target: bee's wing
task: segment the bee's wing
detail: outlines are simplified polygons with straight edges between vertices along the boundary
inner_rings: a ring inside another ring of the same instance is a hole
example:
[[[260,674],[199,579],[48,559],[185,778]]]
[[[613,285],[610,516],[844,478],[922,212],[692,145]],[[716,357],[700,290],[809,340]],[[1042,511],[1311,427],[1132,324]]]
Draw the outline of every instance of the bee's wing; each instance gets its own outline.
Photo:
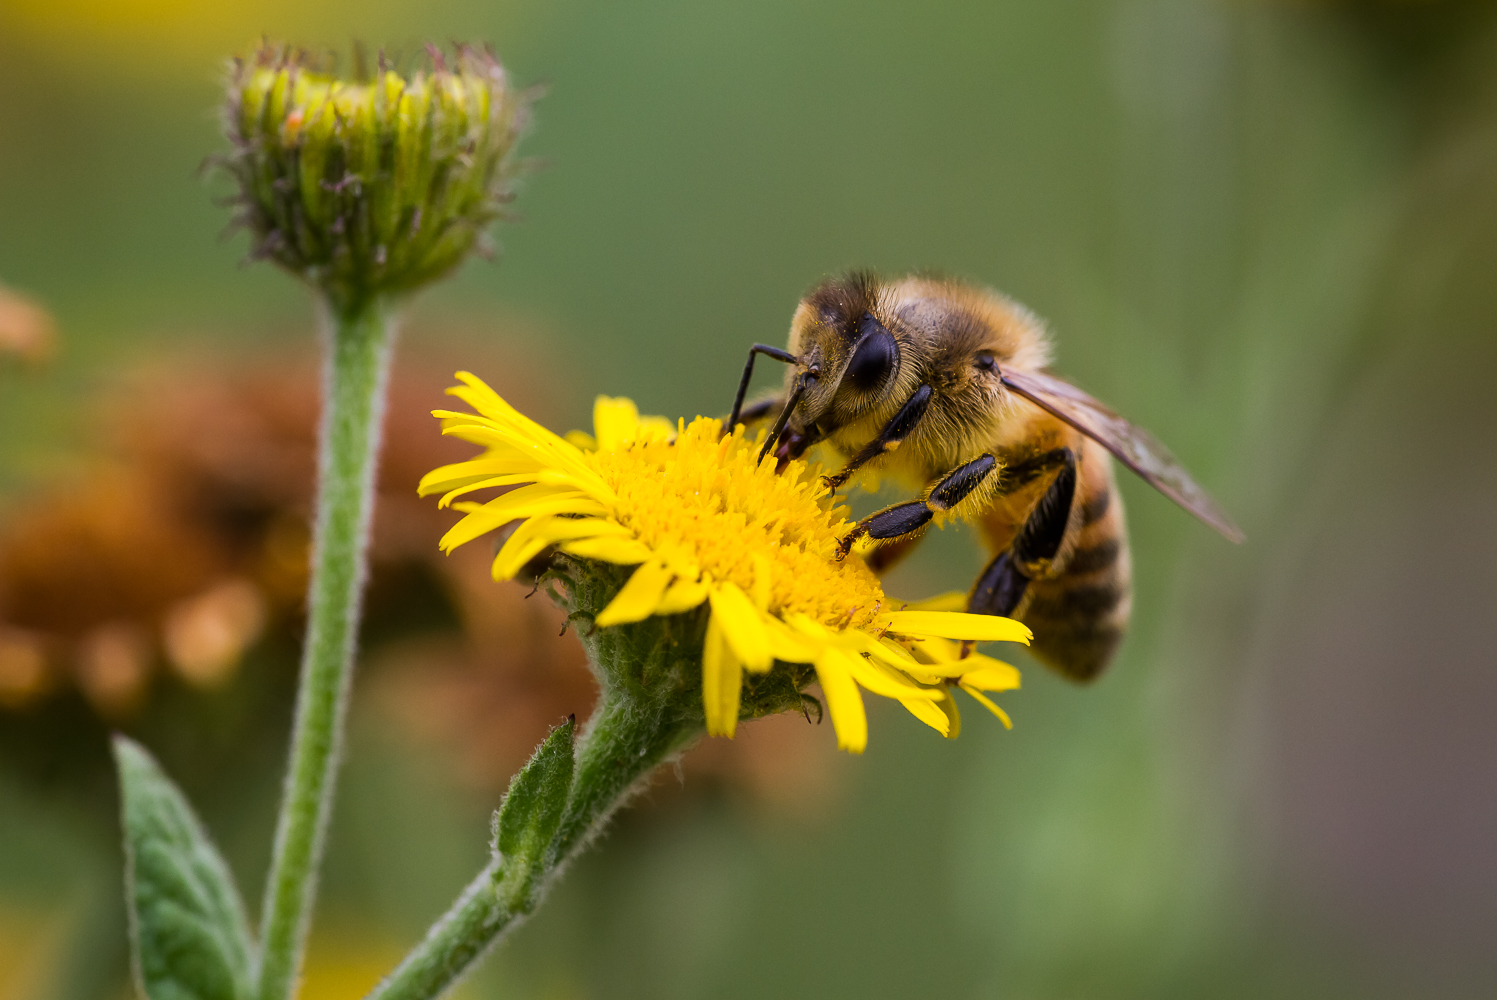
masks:
[[[1241,543],[1245,537],[1231,519],[1191,477],[1164,446],[1145,430],[1135,426],[1081,390],[1053,376],[1034,372],[1024,372],[1004,368],[1001,381],[1008,387],[1100,443],[1120,461],[1161,492],[1235,543]]]

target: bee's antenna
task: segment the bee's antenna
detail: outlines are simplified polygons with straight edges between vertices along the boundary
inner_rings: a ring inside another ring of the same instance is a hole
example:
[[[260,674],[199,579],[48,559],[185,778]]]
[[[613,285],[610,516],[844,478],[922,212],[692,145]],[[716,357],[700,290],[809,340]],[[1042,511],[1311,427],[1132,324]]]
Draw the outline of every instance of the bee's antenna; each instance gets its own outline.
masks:
[[[782,410],[758,457],[760,463],[778,443],[780,438],[783,434],[792,413],[809,384],[818,377],[815,373],[808,370],[801,375],[794,390]]]
[[[740,422],[743,401],[752,376],[756,354],[761,354],[786,363],[799,363],[801,358],[786,351],[772,346],[756,343],[750,350],[737,392],[729,421],[725,431],[730,434]]]

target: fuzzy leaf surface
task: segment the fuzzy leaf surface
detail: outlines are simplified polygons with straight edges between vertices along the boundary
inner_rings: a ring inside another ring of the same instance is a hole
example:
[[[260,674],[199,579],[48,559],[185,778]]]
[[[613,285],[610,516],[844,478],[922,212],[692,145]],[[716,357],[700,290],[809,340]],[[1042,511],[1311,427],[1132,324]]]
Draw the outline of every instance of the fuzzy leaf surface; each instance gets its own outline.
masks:
[[[127,902],[130,922],[132,962],[140,989],[149,1000],[250,1000],[253,993],[253,948],[244,909],[231,874],[183,795],[144,748],[123,736],[115,736],[114,747],[123,804]]]
[[[559,826],[567,801],[573,776],[575,719],[570,720],[554,729],[512,781],[496,818],[495,847],[504,864],[506,882],[528,886],[530,869],[538,865]]]

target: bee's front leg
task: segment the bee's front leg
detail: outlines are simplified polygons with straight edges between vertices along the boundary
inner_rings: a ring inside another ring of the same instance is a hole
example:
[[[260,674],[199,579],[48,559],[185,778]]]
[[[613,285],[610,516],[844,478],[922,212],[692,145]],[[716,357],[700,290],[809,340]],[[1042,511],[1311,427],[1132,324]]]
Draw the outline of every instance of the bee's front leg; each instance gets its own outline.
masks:
[[[865,536],[876,539],[899,539],[922,530],[934,516],[955,506],[977,489],[999,465],[993,455],[985,454],[951,472],[934,484],[923,498],[890,506],[863,519],[839,544],[839,559],[846,556],[858,539]]]
[[[930,407],[934,392],[929,384],[921,384],[875,439],[858,452],[841,471],[832,476],[824,477],[823,482],[829,489],[836,490],[846,483],[862,466],[889,451],[896,449],[912,432]]]

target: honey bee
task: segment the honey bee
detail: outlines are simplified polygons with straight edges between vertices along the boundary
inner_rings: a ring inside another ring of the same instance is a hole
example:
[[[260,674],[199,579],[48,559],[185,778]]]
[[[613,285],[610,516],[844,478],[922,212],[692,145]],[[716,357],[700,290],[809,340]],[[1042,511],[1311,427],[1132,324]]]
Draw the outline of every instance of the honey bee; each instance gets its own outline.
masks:
[[[1237,527],[1159,442],[1078,389],[1047,372],[1051,352],[1044,326],[1031,312],[998,292],[921,275],[886,282],[869,273],[854,273],[822,283],[799,304],[792,321],[787,351],[759,344],[751,348],[728,426],[765,419],[779,411],[761,451],[787,462],[817,444],[844,466],[826,482],[837,489],[857,475],[878,474],[919,492],[919,498],[889,506],[861,520],[841,542],[842,557],[859,544],[873,570],[881,574],[912,549],[933,519],[952,518],[974,523],[991,558],[969,592],[968,612],[1018,617],[1034,631],[1033,651],[1040,660],[1073,680],[1092,680],[1108,665],[1127,628],[1131,609],[1131,563],[1125,519],[1109,453],[1160,491],[1235,543],[1244,539]],[[743,400],[758,354],[788,363],[784,395],[744,410]]]

